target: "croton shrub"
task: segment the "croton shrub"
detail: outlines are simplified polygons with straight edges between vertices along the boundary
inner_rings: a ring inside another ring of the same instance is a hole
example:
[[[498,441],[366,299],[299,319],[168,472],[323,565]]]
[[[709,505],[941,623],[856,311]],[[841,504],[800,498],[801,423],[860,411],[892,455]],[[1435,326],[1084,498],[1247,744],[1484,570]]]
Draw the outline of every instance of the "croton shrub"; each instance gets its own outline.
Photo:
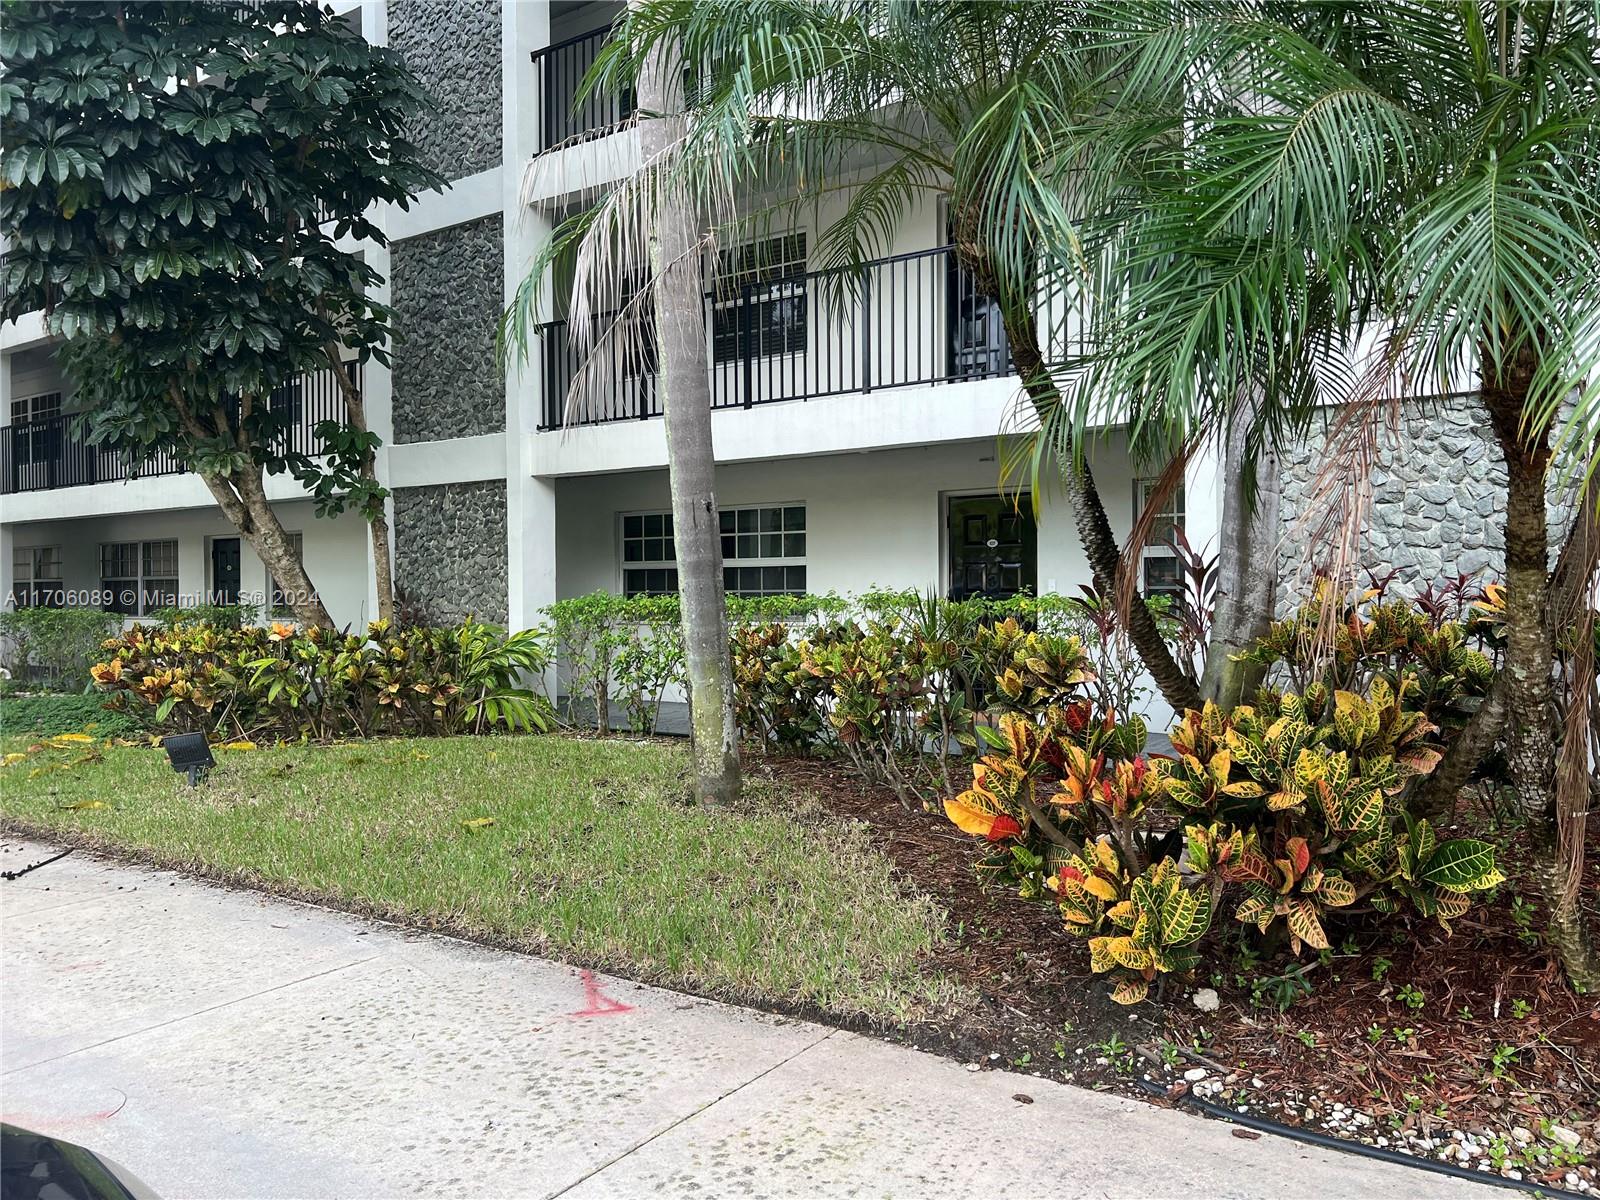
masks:
[[[1039,646],[1060,646],[1072,638],[1093,674],[1085,681],[1102,706],[1127,711],[1149,692],[1140,667],[1125,640],[1115,635],[1114,611],[1090,590],[1081,596],[1048,595],[954,601],[914,590],[874,590],[843,596],[834,593],[726,598],[740,732],[758,747],[789,753],[821,753],[849,758],[870,776],[898,785],[906,798],[933,799],[934,779],[945,788],[951,748],[971,747],[974,716],[1000,698],[993,675],[1007,649],[992,640],[996,628],[1039,635]],[[636,732],[654,732],[667,691],[685,685],[677,596],[623,596],[597,592],[559,601],[546,608],[567,721],[606,730],[608,712],[620,705]],[[1165,629],[1177,630],[1164,597],[1150,602]],[[841,704],[854,710],[835,725],[830,714]],[[810,650],[810,666],[802,667],[802,641]],[[908,708],[895,710],[889,701],[902,696]],[[926,752],[941,760],[932,764],[920,761]]]
[[[1096,677],[1080,639],[1028,630],[1013,617],[991,623],[977,607],[932,600],[921,613],[825,621],[798,627],[777,621],[735,629],[733,649],[737,715],[743,733],[765,747],[799,753],[838,754],[868,778],[891,786],[907,806],[930,805],[953,790],[966,753],[976,748],[992,714],[1010,711],[1033,711],[1070,698]]]
[[[1335,655],[1318,669],[1304,634],[1320,614],[1303,610],[1274,630],[1258,652],[1264,664],[1304,681],[1299,691],[1264,688],[1254,704],[1186,712],[1172,732],[1172,756],[1146,757],[1142,730],[1058,696],[1038,710],[1008,712],[988,735],[991,751],[973,766],[971,786],[945,803],[955,825],[994,844],[985,864],[1030,896],[1053,895],[1068,933],[1088,940],[1092,970],[1109,975],[1118,1002],[1138,1003],[1161,976],[1190,972],[1198,963],[1197,945],[1220,915],[1293,952],[1329,949],[1328,924],[1362,913],[1412,912],[1445,926],[1468,910],[1473,896],[1502,882],[1491,844],[1472,838],[1444,838],[1418,809],[1419,785],[1437,766],[1446,747],[1443,721],[1458,719],[1488,689],[1493,670],[1461,621],[1437,621],[1404,604],[1368,597],[1342,611]]]
[[[375,621],[362,636],[276,623],[266,627],[227,628],[201,623],[152,628],[137,626],[104,643],[104,658],[90,669],[94,687],[110,696],[109,706],[144,713],[160,726],[252,740],[323,739],[391,734],[442,735],[547,727],[547,703],[525,684],[548,664],[543,639],[536,631],[512,633],[470,620],[451,628],[403,627]]]

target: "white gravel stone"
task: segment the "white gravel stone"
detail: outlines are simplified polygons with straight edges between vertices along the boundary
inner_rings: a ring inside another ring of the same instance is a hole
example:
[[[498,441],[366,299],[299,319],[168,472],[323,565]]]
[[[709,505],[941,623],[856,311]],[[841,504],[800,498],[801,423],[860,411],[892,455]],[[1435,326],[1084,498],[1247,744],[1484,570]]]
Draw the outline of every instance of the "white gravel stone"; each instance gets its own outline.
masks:
[[[1575,1149],[1581,1144],[1582,1138],[1577,1132],[1564,1126],[1552,1124],[1549,1128],[1548,1132],[1551,1139],[1570,1149]]]
[[[1209,1073],[1203,1068],[1193,1068],[1184,1072],[1183,1078],[1187,1081],[1193,1083],[1199,1082],[1205,1080]]]
[[[1218,1011],[1220,1004],[1220,998],[1218,992],[1211,988],[1204,988],[1198,990],[1192,997],[1194,1005],[1201,1011],[1209,1013]]]

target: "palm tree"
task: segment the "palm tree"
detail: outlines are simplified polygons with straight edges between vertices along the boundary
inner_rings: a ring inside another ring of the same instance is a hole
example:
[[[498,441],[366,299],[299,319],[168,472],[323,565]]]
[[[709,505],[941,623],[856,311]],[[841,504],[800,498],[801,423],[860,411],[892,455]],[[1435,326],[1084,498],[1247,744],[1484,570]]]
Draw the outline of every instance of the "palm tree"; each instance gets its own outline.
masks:
[[[654,285],[658,393],[661,397],[667,442],[686,672],[688,680],[696,797],[703,803],[728,804],[739,798],[740,766],[727,617],[711,423],[711,407],[704,324],[702,256],[693,197],[678,189],[660,192],[648,238],[649,266]],[[641,121],[641,152],[646,161],[661,155],[683,122],[683,76],[678,55],[669,43],[657,43],[638,76],[637,100],[642,112],[660,114]]]
[[[1082,152],[1077,130],[1102,101],[1107,83],[1097,72],[1099,35],[1070,6],[1013,0],[979,3],[910,4],[871,0],[757,0],[737,5],[706,5],[687,0],[641,0],[631,5],[589,83],[594,87],[621,86],[662,46],[680,46],[688,80],[689,119],[681,135],[594,208],[561,225],[506,317],[511,340],[526,336],[544,267],[562,256],[575,256],[580,293],[608,294],[626,273],[612,249],[627,245],[658,197],[680,189],[694,195],[714,238],[791,220],[848,192],[842,215],[826,222],[818,253],[834,287],[859,287],[861,265],[885,252],[900,225],[929,200],[946,208],[957,261],[1000,310],[1017,372],[1037,412],[1060,406],[1051,369],[1060,322],[1046,318],[1064,291],[1062,276],[1078,258],[1078,239],[1068,198]],[[1116,584],[1121,556],[1080,437],[1057,464],[1097,586],[1109,594]],[[1147,606],[1128,605],[1128,633],[1155,682],[1175,708],[1198,703],[1197,681],[1175,659]]]
[[[1238,424],[1261,447],[1295,434],[1319,407],[1337,408],[1335,444],[1318,483],[1337,519],[1323,527],[1347,564],[1358,543],[1364,478],[1384,418],[1403,394],[1472,394],[1508,469],[1505,578],[1508,640],[1502,684],[1484,718],[1505,714],[1501,740],[1542,873],[1551,939],[1575,982],[1600,985],[1600,969],[1578,900],[1587,790],[1584,680],[1558,776],[1557,631],[1569,626],[1597,566],[1591,495],[1553,575],[1545,493],[1555,471],[1592,486],[1600,411],[1592,386],[1600,363],[1600,16],[1593,5],[1504,0],[1456,5],[1391,3],[1208,5],[1199,0],[1178,5],[1100,3],[1092,13],[1119,78],[1185,78],[1183,104],[1131,88],[1094,121],[1091,221],[1082,223],[1093,349],[1060,370],[1067,402],[1047,414],[1041,436],[1047,445],[1071,444],[1100,413],[1132,412],[1135,437]]]

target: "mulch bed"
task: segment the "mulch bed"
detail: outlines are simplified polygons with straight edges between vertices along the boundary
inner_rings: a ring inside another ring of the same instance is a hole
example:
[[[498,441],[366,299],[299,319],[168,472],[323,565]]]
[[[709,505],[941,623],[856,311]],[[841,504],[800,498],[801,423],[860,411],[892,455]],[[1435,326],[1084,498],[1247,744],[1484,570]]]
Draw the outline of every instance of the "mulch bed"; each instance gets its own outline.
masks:
[[[953,1021],[890,1034],[977,1066],[1003,1067],[1107,1089],[1196,1095],[1227,1107],[1415,1154],[1579,1191],[1600,1190],[1600,998],[1576,996],[1537,935],[1541,914],[1512,905],[1512,893],[1533,903],[1537,894],[1514,832],[1503,837],[1502,867],[1509,877],[1501,902],[1472,910],[1448,935],[1432,921],[1358,925],[1332,933],[1345,941],[1327,961],[1305,970],[1308,988],[1270,982],[1296,966],[1290,958],[1245,962],[1226,922],[1218,920],[1209,936],[1200,977],[1130,1009],[1110,1002],[1105,983],[1090,974],[1086,946],[1064,934],[1055,908],[982,883],[973,869],[982,847],[936,815],[905,809],[889,789],[875,787],[833,764],[803,758],[752,761],[750,770],[815,797],[828,816],[865,822],[908,886],[932,897],[947,910],[950,945],[937,961],[981,995],[981,1006]],[[1584,896],[1600,901],[1600,824],[1595,822]],[[1215,1012],[1196,1007],[1195,990],[1210,987],[1218,993]],[[1464,809],[1457,820],[1482,836],[1484,819]],[[1583,1139],[1575,1151],[1560,1142],[1571,1132]]]

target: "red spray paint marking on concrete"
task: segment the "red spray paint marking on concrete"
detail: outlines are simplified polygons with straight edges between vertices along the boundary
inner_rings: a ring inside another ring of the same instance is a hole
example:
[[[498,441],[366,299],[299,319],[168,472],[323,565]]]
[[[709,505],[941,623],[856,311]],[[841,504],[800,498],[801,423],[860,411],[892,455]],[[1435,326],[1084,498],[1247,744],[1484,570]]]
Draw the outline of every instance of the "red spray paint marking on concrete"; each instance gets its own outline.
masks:
[[[579,974],[584,990],[585,1008],[572,1012],[569,1016],[581,1018],[616,1015],[634,1011],[634,1007],[606,996],[599,981],[589,969],[582,969]]]
[[[118,1114],[127,1103],[127,1096],[118,1089],[111,1089],[118,1092],[122,1099],[113,1107],[100,1111],[86,1113],[58,1115],[54,1114],[6,1112],[0,1114],[0,1119],[9,1124],[19,1125],[32,1131],[49,1133],[53,1130],[67,1130],[94,1125],[109,1120]]]

